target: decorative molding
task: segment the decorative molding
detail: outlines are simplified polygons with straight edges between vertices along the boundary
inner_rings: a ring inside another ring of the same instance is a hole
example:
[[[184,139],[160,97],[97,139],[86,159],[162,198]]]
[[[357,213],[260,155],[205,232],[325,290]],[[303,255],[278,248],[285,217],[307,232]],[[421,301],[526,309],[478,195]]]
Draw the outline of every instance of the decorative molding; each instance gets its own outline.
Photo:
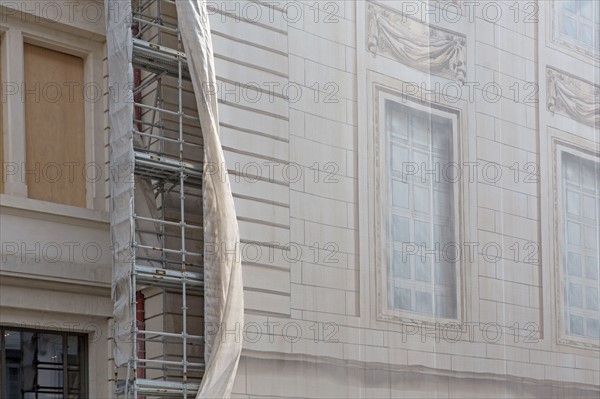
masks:
[[[373,207],[369,212],[370,226],[369,234],[373,248],[373,260],[375,279],[375,321],[380,322],[407,324],[424,324],[430,326],[443,322],[448,329],[466,334],[463,323],[467,319],[466,266],[463,260],[456,263],[456,286],[457,312],[456,317],[450,318],[421,314],[390,308],[388,304],[389,294],[387,285],[390,261],[387,249],[389,221],[385,214],[387,193],[387,177],[385,134],[382,130],[384,126],[384,115],[383,102],[387,99],[392,99],[416,109],[426,109],[455,118],[457,125],[453,134],[453,140],[457,150],[454,156],[454,161],[460,163],[464,156],[460,135],[463,129],[460,125],[464,108],[452,108],[448,103],[422,102],[422,93],[407,93],[405,89],[407,82],[397,82],[393,86],[388,82],[376,79],[370,82],[372,113],[370,111],[371,124],[369,128],[369,181],[372,185]],[[461,204],[465,202],[466,190],[460,181],[455,191],[457,229],[455,230],[457,242],[468,242],[462,227],[468,225],[466,216],[461,210]]]
[[[440,76],[463,83],[466,81],[466,36],[457,33],[429,26],[402,13],[374,3],[368,3],[367,20],[367,48],[374,56],[380,54],[389,56],[407,65],[422,71]]]
[[[546,68],[547,82],[547,107],[550,112],[559,114],[573,119],[581,123],[594,127],[600,126],[600,87],[568,73],[549,67]]]
[[[600,163],[600,153],[592,150],[595,144],[586,140],[573,141],[573,136],[550,128],[547,133],[551,138],[552,169],[551,173],[552,203],[553,221],[551,233],[552,253],[550,258],[553,263],[551,276],[554,280],[550,287],[551,295],[554,299],[554,313],[556,332],[556,342],[561,345],[581,348],[587,350],[600,350],[600,343],[596,340],[566,334],[566,323],[564,310],[566,298],[566,293],[563,287],[565,252],[564,243],[566,239],[565,234],[565,222],[563,214],[565,207],[563,201],[562,164],[562,153],[568,153]]]

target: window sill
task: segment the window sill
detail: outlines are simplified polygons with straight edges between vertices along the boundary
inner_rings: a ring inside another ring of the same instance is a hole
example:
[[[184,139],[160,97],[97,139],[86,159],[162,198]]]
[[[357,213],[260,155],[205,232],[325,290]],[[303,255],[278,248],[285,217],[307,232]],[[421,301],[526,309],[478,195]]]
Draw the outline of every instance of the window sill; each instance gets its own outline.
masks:
[[[5,215],[9,214],[18,216],[56,221],[56,222],[72,224],[81,224],[81,222],[95,224],[108,225],[110,222],[109,212],[83,208],[73,206],[14,196],[4,194],[0,194],[0,214]]]

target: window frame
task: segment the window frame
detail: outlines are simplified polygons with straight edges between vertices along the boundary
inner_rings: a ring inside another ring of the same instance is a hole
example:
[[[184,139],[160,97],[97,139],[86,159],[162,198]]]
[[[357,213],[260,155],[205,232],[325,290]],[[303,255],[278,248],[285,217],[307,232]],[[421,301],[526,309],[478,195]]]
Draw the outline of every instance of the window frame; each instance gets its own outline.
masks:
[[[389,99],[414,109],[434,114],[451,120],[452,125],[453,152],[451,161],[462,165],[463,153],[462,149],[464,145],[460,132],[463,130],[462,109],[439,103],[422,101],[419,97],[410,95],[400,88],[390,87],[374,82],[373,87],[373,117],[374,126],[370,143],[373,147],[370,165],[374,172],[369,174],[374,182],[375,190],[373,197],[373,205],[370,217],[371,226],[374,230],[373,239],[373,248],[375,267],[377,301],[376,306],[376,319],[380,321],[406,323],[412,323],[416,322],[429,324],[442,323],[453,325],[461,324],[466,318],[466,295],[464,283],[466,275],[465,237],[464,230],[466,229],[465,214],[462,210],[466,194],[464,185],[465,175],[455,184],[453,192],[454,198],[454,241],[460,246],[463,253],[455,264],[456,310],[456,318],[449,318],[395,309],[388,306],[388,278],[389,266],[387,260],[387,242],[385,216],[388,212],[382,205],[382,198],[387,198],[387,182],[388,176],[382,171],[386,164],[384,154],[385,142],[385,101]]]
[[[81,58],[83,62],[84,87],[91,82],[97,87],[102,88],[102,93],[92,100],[84,98],[84,155],[86,165],[94,164],[102,168],[102,176],[98,179],[86,179],[86,190],[85,207],[80,207],[28,198],[26,180],[21,178],[21,174],[8,176],[4,186],[4,192],[0,194],[11,204],[13,199],[33,205],[30,209],[45,212],[69,214],[74,212],[86,219],[95,219],[98,211],[108,212],[108,204],[105,179],[108,175],[108,166],[106,162],[106,141],[102,132],[106,131],[104,110],[107,103],[103,61],[104,45],[100,38],[71,26],[60,23],[53,25],[37,24],[25,18],[10,15],[0,23],[0,30],[3,34],[2,47],[2,75],[4,80],[11,82],[24,82],[24,45],[27,43]],[[25,166],[26,157],[25,142],[25,106],[20,93],[8,97],[3,108],[6,118],[4,118],[5,134],[4,141],[5,153],[4,162],[18,165],[20,173]]]
[[[566,49],[572,52],[572,55],[580,57],[583,56],[587,58],[582,58],[589,62],[591,58],[592,64],[598,64],[597,58],[600,51],[600,47],[595,48],[594,45],[590,46],[577,39],[564,34],[560,32],[561,15],[560,0],[552,0],[548,7],[547,19],[551,22],[547,25],[547,37],[550,42],[561,49]],[[592,21],[592,25],[598,26],[600,24],[600,20],[598,21]],[[600,40],[600,39],[591,38],[594,40]],[[600,8],[600,5],[595,5],[599,8]]]
[[[566,215],[562,212],[566,209],[564,204],[562,180],[563,160],[563,153],[568,153],[575,156],[592,161],[596,163],[600,163],[600,152],[596,152],[587,149],[595,148],[593,146],[585,147],[555,138],[554,137],[552,154],[554,159],[553,178],[554,216],[554,252],[553,256],[554,264],[554,278],[555,308],[557,335],[557,340],[559,344],[592,349],[600,349],[600,344],[596,340],[574,335],[567,334],[567,320],[565,319],[566,301],[564,286],[565,276],[565,266],[566,250],[564,246],[566,241],[565,224]],[[595,217],[600,218],[600,214]]]
[[[82,374],[80,399],[84,399],[89,397],[89,347],[87,334],[70,331],[50,330],[46,330],[35,328],[30,328],[16,327],[5,325],[0,325],[0,393],[3,397],[7,397],[7,385],[5,379],[6,362],[5,353],[5,330],[23,332],[27,332],[39,334],[49,334],[60,335],[63,340],[63,347],[69,336],[74,336],[82,339],[82,352],[80,356],[81,363],[80,368],[80,376]],[[68,371],[66,374],[64,366],[68,367],[68,363],[65,357],[63,360],[63,386],[63,397],[68,399],[68,393],[64,386],[64,383],[68,377]]]

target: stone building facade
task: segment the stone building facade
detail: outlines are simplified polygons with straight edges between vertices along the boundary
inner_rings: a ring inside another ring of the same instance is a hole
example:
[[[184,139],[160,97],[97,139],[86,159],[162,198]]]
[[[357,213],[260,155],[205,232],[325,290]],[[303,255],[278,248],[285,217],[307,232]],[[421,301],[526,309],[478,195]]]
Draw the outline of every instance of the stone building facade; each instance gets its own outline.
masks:
[[[387,1],[262,1],[210,2],[222,142],[229,170],[242,241],[245,325],[230,332],[244,343],[233,397],[597,397],[600,384],[599,250],[600,186],[599,82],[600,11],[595,1],[469,1],[463,0]],[[0,198],[2,243],[0,324],[5,334],[37,328],[85,335],[86,366],[81,371],[89,397],[112,397],[110,354],[110,238],[106,179],[87,179],[85,205],[77,207],[28,197],[28,186],[36,183],[25,169],[28,144],[25,93],[9,83],[23,82],[27,43],[83,58],[84,82],[98,83],[104,94],[96,101],[85,101],[85,159],[108,176],[107,157],[105,32],[101,1],[86,0],[55,8],[60,2],[6,2],[0,19],[4,174],[6,178]]]

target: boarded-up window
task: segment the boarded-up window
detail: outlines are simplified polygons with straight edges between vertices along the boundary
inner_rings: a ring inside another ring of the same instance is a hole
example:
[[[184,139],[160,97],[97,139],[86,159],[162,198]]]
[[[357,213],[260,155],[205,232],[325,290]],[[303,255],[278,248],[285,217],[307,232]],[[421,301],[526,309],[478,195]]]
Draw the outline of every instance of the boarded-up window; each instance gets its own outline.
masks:
[[[25,102],[26,136],[26,181],[29,198],[82,207],[86,207],[85,156],[85,134],[83,88],[83,60],[77,57],[26,43],[24,47],[25,81],[24,98]]]

